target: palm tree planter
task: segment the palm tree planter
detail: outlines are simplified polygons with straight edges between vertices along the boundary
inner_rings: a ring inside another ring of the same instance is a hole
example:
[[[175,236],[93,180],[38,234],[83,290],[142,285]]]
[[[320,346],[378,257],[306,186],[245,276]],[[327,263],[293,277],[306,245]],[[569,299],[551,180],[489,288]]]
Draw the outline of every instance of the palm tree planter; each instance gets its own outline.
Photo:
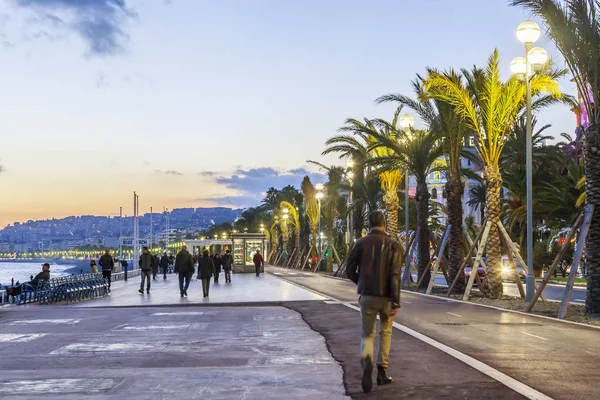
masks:
[[[498,51],[494,49],[485,69],[462,70],[462,77],[457,80],[456,73],[452,70],[445,72],[429,71],[425,80],[425,89],[428,95],[435,99],[448,103],[463,120],[467,128],[477,136],[476,149],[483,163],[483,176],[486,192],[486,203],[485,212],[487,220],[492,222],[487,249],[487,257],[488,265],[486,294],[492,298],[501,298],[503,294],[501,263],[501,242],[497,224],[500,220],[501,204],[502,177],[499,166],[499,161],[509,132],[526,105],[526,87],[513,76],[506,82],[500,81],[500,68]],[[534,108],[552,104],[554,99],[563,98],[556,81],[566,71],[551,71],[547,69],[531,78],[532,95],[534,98]]]

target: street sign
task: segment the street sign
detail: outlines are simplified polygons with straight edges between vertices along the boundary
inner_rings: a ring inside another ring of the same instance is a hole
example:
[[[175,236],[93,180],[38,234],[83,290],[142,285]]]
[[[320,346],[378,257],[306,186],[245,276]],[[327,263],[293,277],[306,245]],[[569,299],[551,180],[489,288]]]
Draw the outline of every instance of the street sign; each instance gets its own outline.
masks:
[[[126,246],[133,246],[134,241],[133,238],[129,237],[122,237],[121,240],[121,245]],[[150,243],[150,239],[145,239],[141,238],[136,242],[138,242],[138,246],[148,246]]]

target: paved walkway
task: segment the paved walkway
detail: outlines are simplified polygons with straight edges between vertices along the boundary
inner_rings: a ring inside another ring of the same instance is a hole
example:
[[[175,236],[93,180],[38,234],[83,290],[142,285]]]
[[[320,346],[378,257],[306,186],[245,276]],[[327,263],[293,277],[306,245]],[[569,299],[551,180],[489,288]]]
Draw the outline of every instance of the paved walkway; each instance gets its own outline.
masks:
[[[508,312],[431,297],[427,297],[403,291],[401,300],[402,308],[395,320],[399,324],[431,338],[481,362],[553,398],[560,399],[600,399],[600,388],[597,384],[600,374],[597,368],[600,364],[600,330],[593,328],[526,315]],[[356,286],[352,282],[316,274],[306,275],[298,271],[269,267],[268,271],[281,278],[350,304],[357,304]],[[437,381],[441,364],[431,367],[432,381]],[[394,335],[395,347],[398,337],[402,338],[395,329]],[[505,398],[499,397],[480,396],[491,398]],[[409,358],[403,358],[403,362],[407,362]]]
[[[76,307],[156,306],[166,305],[215,304],[248,304],[272,302],[316,300],[324,300],[325,297],[318,295],[272,276],[268,274],[262,274],[258,278],[253,274],[232,274],[232,283],[224,283],[224,275],[222,272],[219,284],[211,284],[209,298],[203,298],[201,281],[193,279],[188,290],[188,297],[180,298],[178,275],[168,273],[166,281],[160,274],[157,280],[153,280],[150,294],[140,294],[140,277],[130,279],[126,282],[116,282],[113,286],[111,295],[101,299],[72,304]]]

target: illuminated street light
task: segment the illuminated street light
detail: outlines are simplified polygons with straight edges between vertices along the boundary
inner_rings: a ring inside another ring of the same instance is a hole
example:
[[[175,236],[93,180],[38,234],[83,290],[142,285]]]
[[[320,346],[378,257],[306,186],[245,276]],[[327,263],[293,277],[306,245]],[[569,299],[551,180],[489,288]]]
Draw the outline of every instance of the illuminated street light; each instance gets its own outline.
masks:
[[[533,266],[533,207],[532,200],[533,194],[532,185],[533,177],[532,173],[533,169],[532,164],[533,155],[532,132],[532,91],[531,87],[532,67],[534,72],[540,72],[548,60],[548,53],[542,48],[538,47],[532,48],[532,44],[540,38],[541,34],[539,26],[533,21],[525,21],[518,26],[517,31],[517,36],[520,41],[525,44],[525,57],[523,63],[523,57],[516,58],[511,64],[511,72],[516,75],[517,79],[524,80],[526,85],[526,208],[527,212],[526,219],[526,241],[527,257],[526,298],[527,302],[531,302],[533,298],[535,290],[535,280]]]
[[[411,129],[414,125],[414,118],[409,114],[405,114],[400,117],[399,124],[404,130]]]
[[[536,22],[529,20],[520,24],[517,29],[517,37],[521,42],[525,44],[530,43],[534,43],[540,38],[541,34],[540,28]]]
[[[317,183],[315,186],[316,190],[318,191],[322,191],[324,188],[324,184],[320,183]]]

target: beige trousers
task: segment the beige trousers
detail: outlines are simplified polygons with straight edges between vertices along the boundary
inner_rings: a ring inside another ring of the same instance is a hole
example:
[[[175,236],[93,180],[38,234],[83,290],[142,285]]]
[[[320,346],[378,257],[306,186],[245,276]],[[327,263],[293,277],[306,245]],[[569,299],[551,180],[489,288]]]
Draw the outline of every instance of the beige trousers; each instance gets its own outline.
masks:
[[[380,320],[380,335],[379,352],[377,364],[385,369],[388,367],[389,354],[390,350],[393,324],[393,318],[389,314],[391,310],[391,303],[390,299],[384,297],[368,296],[360,296],[359,302],[361,309],[362,326],[361,349],[361,359],[369,358],[374,360],[374,341],[376,334],[377,317],[379,314]]]

